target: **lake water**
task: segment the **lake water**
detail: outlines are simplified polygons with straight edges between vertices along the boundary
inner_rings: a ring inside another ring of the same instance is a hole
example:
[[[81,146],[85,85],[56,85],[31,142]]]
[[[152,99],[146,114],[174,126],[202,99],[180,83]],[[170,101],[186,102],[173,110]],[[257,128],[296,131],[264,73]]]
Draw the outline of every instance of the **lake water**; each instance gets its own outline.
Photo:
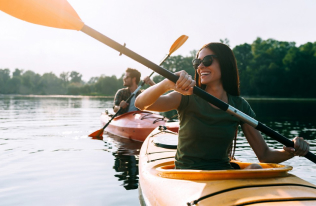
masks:
[[[112,99],[83,97],[13,96],[0,95],[0,205],[72,205],[139,205],[138,196],[138,180],[137,155],[141,144],[112,136],[104,136],[103,141],[92,139],[87,135],[101,128],[100,117],[101,112],[112,107]],[[312,153],[316,153],[316,101],[294,101],[284,100],[278,101],[256,100],[249,101],[257,115],[258,120],[289,138],[293,138],[297,135],[302,136],[309,141]],[[294,167],[291,173],[316,184],[316,165],[305,158],[296,157],[283,163]],[[257,162],[256,157],[241,133],[238,138],[236,154],[237,160]],[[280,144],[269,138],[264,137],[271,148],[283,148]]]

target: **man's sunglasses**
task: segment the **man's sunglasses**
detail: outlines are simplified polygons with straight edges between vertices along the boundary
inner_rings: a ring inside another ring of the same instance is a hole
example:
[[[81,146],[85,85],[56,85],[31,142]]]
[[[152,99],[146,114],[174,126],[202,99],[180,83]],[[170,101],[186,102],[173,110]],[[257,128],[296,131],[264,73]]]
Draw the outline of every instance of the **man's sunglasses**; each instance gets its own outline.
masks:
[[[192,61],[194,69],[198,69],[198,67],[202,62],[204,66],[207,67],[211,65],[213,61],[213,57],[218,57],[215,55],[208,55],[204,57],[203,60],[197,59],[193,59],[193,61]]]

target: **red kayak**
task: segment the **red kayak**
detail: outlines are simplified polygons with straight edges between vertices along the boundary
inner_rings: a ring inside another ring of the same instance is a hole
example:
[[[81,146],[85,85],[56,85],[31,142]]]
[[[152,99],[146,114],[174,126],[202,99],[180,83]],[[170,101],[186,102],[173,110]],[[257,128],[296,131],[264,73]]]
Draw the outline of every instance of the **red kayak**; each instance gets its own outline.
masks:
[[[172,131],[178,132],[179,128],[179,122],[167,122],[170,120],[165,117],[161,115],[149,112],[141,111],[130,112],[126,113],[114,118],[104,131],[108,133],[113,134],[118,136],[135,140],[143,142],[150,133],[157,127],[161,125],[165,126],[167,128]],[[101,114],[101,121],[103,126],[110,120],[111,116],[105,113]]]

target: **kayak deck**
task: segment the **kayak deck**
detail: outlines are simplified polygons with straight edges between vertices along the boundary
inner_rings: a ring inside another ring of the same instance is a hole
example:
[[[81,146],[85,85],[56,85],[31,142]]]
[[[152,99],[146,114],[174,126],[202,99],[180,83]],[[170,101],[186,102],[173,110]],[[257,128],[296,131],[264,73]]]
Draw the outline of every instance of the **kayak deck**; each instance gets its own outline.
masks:
[[[293,167],[275,164],[260,164],[264,169],[246,169],[210,171],[206,170],[174,170],[174,158],[176,150],[156,146],[154,139],[160,136],[172,138],[177,138],[177,134],[161,131],[155,129],[148,137],[142,146],[139,157],[139,168],[140,188],[145,205],[230,205],[316,205],[316,186],[295,176],[287,173]],[[237,162],[242,169],[250,163],[245,163]]]
[[[137,111],[133,112],[129,112],[114,118],[110,124],[105,128],[105,132],[125,138],[127,138],[142,142],[143,142],[150,133],[157,127],[161,125],[166,127],[171,130],[177,132],[179,127],[178,122],[168,122],[168,119],[163,116],[149,112],[141,111]],[[100,119],[103,127],[112,117],[102,112]]]

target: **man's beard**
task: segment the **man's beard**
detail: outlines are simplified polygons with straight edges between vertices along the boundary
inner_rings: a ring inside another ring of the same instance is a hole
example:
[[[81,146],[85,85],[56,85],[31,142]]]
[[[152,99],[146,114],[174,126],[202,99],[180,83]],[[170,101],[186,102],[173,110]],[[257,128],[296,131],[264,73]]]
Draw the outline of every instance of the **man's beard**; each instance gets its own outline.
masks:
[[[123,86],[130,87],[131,85],[131,83],[129,83],[125,82],[127,83],[123,82]]]

